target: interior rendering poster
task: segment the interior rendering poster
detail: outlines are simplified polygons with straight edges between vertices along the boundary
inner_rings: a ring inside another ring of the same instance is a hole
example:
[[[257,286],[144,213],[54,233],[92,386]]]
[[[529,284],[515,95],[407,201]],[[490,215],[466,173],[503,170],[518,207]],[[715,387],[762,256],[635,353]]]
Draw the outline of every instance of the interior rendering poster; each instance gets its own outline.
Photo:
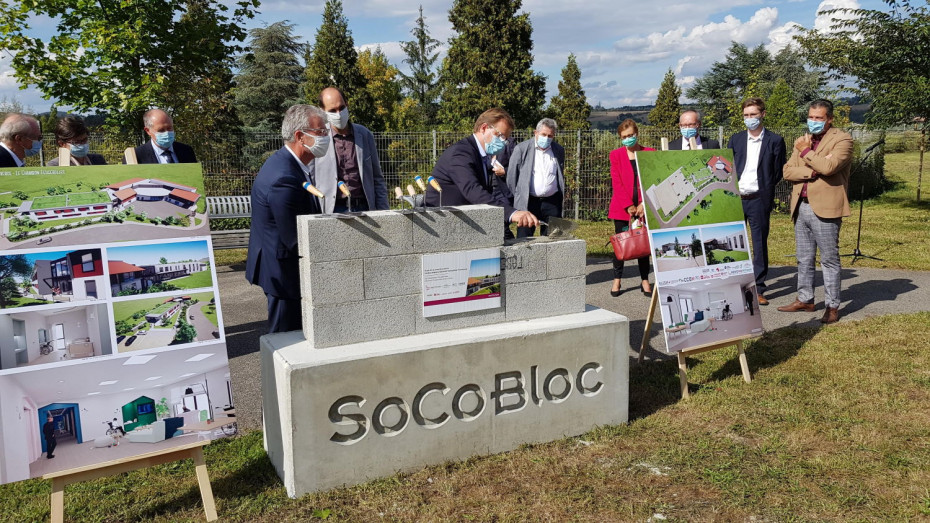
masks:
[[[637,166],[641,183],[655,271],[656,285],[667,352],[672,353],[714,345],[728,341],[762,334],[762,322],[757,305],[756,292],[750,253],[750,239],[744,219],[730,150],[698,150],[694,151],[646,151],[637,153]]]
[[[0,175],[5,191],[0,197],[0,473],[0,483],[12,482],[236,433],[236,419],[200,166],[193,164],[1,169]]]

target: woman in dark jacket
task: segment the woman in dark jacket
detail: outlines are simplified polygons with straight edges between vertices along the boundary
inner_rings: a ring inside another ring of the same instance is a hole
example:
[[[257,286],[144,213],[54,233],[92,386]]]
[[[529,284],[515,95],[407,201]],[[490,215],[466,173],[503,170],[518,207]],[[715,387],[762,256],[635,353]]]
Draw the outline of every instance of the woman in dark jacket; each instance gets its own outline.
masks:
[[[58,121],[55,131],[56,142],[59,148],[70,148],[70,166],[91,165],[105,165],[106,161],[102,155],[96,154],[89,154],[88,130],[84,122],[80,117],[72,116],[67,116]],[[48,166],[57,166],[60,159],[56,156],[47,163]]]

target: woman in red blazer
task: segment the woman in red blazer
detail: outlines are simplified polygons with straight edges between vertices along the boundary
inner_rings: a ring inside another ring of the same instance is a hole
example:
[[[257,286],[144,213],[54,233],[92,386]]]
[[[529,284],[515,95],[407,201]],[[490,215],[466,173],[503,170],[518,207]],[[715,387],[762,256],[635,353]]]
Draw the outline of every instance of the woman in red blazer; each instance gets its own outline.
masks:
[[[637,124],[631,119],[626,119],[618,127],[617,131],[623,146],[610,152],[610,170],[612,182],[612,196],[607,217],[614,220],[615,232],[619,233],[629,226],[632,218],[638,218],[644,222],[644,208],[641,199],[640,185],[636,171],[635,152],[640,151],[651,151],[655,149],[643,147],[637,143],[638,133]],[[649,256],[637,259],[641,281],[641,290],[644,295],[651,296],[653,291],[648,280],[649,270]],[[614,258],[613,263],[614,278],[610,296],[618,297],[621,293],[621,279],[624,265],[624,261]]]

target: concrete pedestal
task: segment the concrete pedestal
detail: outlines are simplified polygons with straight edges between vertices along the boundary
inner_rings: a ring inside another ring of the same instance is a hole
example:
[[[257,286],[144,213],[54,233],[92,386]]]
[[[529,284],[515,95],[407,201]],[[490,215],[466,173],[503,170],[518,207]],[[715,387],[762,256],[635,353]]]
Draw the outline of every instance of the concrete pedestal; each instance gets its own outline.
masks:
[[[629,326],[627,318],[601,309],[589,308],[585,312],[393,338],[315,350],[300,332],[265,335],[261,340],[265,448],[291,496],[347,485],[446,461],[511,450],[524,443],[543,442],[582,433],[598,425],[624,423],[628,420]]]

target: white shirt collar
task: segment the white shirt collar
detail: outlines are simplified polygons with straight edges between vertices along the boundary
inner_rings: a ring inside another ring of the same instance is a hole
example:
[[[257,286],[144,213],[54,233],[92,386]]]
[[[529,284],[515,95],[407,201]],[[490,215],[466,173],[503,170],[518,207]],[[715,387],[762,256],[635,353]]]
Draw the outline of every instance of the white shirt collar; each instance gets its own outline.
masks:
[[[174,160],[177,161],[177,156],[173,150],[173,145],[167,149],[163,149],[154,142],[154,140],[150,140],[150,143],[160,163],[164,163],[164,156],[162,156],[165,151],[170,151]]]
[[[301,167],[305,175],[309,181],[309,176],[312,168],[308,165],[303,163],[290,147],[285,146],[285,149],[290,153],[295,160]],[[313,165],[313,161],[311,161],[311,165]]]
[[[761,131],[758,136],[759,137],[753,137],[752,134],[747,131],[747,136],[749,141],[760,142],[761,142],[764,136],[765,132],[765,128],[763,127]]]
[[[484,148],[484,146],[479,139],[477,134],[473,134],[473,138],[474,138],[478,147],[481,157],[483,158],[487,156],[487,154]]]

